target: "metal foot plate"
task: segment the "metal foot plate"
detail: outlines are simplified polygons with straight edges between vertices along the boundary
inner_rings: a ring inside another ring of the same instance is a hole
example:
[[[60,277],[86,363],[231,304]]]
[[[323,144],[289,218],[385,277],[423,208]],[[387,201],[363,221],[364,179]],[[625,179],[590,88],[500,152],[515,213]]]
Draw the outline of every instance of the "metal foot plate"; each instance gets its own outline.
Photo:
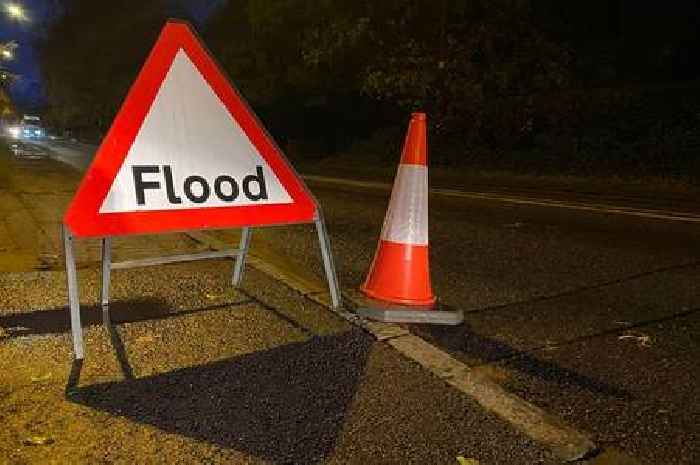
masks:
[[[376,321],[391,323],[416,323],[450,325],[460,325],[464,320],[462,311],[454,311],[440,310],[439,306],[434,309],[426,307],[412,307],[396,305],[368,300],[368,301],[359,306],[356,311],[358,315]]]

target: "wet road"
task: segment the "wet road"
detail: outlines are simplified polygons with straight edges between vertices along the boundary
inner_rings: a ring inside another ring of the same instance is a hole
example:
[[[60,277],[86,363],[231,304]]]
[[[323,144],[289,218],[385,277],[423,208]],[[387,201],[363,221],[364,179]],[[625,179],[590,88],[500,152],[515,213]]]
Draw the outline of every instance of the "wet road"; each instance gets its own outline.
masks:
[[[440,345],[470,365],[483,368],[511,390],[591,434],[603,446],[616,447],[649,463],[692,464],[700,462],[700,449],[697,442],[700,392],[696,378],[700,371],[700,228],[697,224],[650,217],[552,207],[531,202],[507,202],[491,198],[431,196],[430,225],[432,273],[435,290],[443,304],[465,311],[465,325],[456,328],[416,327],[411,330]],[[388,191],[360,186],[309,182],[311,188],[324,207],[343,287],[356,289],[363,280],[376,244],[388,200]],[[281,251],[322,275],[314,233],[309,226],[270,229],[260,233]],[[50,144],[55,157],[76,167],[85,166],[89,150],[76,144]],[[612,198],[606,204],[625,207],[624,200]],[[572,203],[581,196],[571,193]]]

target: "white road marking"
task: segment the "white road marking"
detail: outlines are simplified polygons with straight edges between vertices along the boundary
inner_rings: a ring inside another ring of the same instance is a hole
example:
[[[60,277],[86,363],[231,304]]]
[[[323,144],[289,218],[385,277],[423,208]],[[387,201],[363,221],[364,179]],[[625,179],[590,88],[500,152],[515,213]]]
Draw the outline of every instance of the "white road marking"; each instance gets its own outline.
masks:
[[[414,361],[460,392],[471,397],[484,408],[500,417],[534,440],[548,447],[555,455],[566,463],[576,461],[598,449],[588,436],[525,400],[509,392],[494,381],[472,369],[440,348],[424,340],[398,324],[374,322],[361,317],[353,310],[365,303],[358,290],[346,289],[343,293],[344,306],[333,308],[323,282],[317,279],[309,279],[291,268],[258,256],[251,252],[250,265],[293,288],[310,300],[319,304],[351,323],[368,331],[379,341],[385,342],[402,355]],[[195,240],[207,245],[213,250],[228,249],[229,245],[205,232],[197,232]]]
[[[700,214],[657,209],[646,209],[617,205],[567,201],[545,198],[519,196],[473,191],[464,191],[452,189],[431,188],[429,193],[446,197],[470,199],[487,200],[516,204],[540,206],[601,213],[622,215],[689,223],[700,223]],[[391,184],[378,182],[350,180],[346,179],[312,175],[301,175],[305,180],[340,185],[387,190],[391,190]]]
[[[498,194],[474,191],[463,191],[452,189],[431,188],[429,193],[446,197],[497,201],[507,203],[566,209],[610,214],[614,214],[685,223],[700,223],[700,214],[658,209],[648,209],[629,207],[619,205],[564,201],[552,199]],[[314,175],[301,175],[304,180],[333,184],[391,191],[392,185],[388,183],[362,181]],[[72,165],[82,172],[89,163],[90,153],[84,153],[85,160],[68,160],[64,158],[58,159]],[[47,144],[51,150],[56,148]],[[80,150],[72,149],[74,153]]]

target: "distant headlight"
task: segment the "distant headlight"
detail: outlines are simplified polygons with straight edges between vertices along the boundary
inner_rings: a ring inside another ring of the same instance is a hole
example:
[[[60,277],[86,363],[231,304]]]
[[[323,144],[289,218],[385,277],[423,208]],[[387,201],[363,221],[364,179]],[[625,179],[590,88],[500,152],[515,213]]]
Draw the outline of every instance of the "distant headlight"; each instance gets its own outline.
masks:
[[[42,131],[40,130],[35,130],[34,132],[36,136],[40,136],[42,135]]]
[[[19,137],[21,132],[19,127],[11,127],[7,129],[9,133],[12,137],[17,138]]]

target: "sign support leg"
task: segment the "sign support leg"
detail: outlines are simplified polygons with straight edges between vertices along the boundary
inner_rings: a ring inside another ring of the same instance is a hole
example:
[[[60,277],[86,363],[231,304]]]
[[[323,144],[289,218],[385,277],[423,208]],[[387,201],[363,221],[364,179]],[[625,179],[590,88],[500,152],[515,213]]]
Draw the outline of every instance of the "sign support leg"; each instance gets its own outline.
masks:
[[[240,287],[243,277],[246,257],[249,249],[252,231],[248,226],[241,229],[241,236],[239,246],[239,253],[237,256],[235,261],[232,282],[234,287]]]
[[[110,283],[111,261],[111,252],[112,238],[108,236],[102,239],[102,262],[101,260],[102,274],[101,301],[101,305],[104,323],[108,324],[110,320],[109,311],[109,297]]]
[[[67,226],[63,225],[63,230],[64,249],[70,311],[71,328],[74,352],[74,358],[80,360],[84,359],[84,350],[82,332],[78,286],[76,266],[73,243],[74,239],[70,231]]]
[[[341,305],[341,296],[339,284],[332,255],[329,237],[328,236],[323,218],[319,215],[315,222],[316,227],[327,279],[333,308],[339,308]]]

